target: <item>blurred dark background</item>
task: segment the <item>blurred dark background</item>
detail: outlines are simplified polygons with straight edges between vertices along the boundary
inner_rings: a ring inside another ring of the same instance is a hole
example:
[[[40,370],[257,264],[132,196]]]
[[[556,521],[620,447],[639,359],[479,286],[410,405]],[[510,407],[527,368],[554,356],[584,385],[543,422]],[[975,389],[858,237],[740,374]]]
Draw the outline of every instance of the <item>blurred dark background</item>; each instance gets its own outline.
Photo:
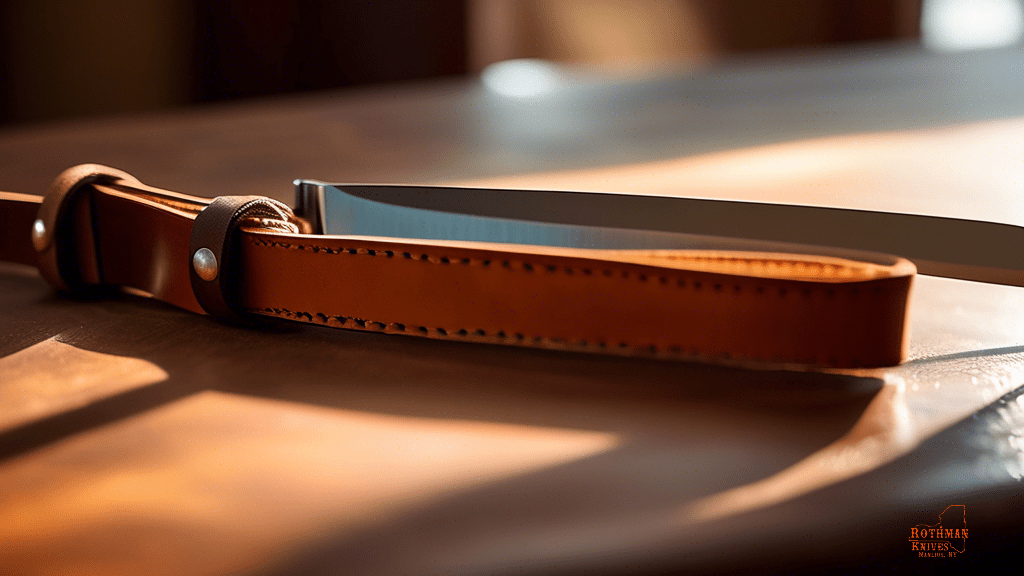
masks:
[[[534,57],[598,67],[629,68],[676,61],[701,61],[737,54],[861,42],[914,40],[919,37],[920,0],[469,0],[340,0],[332,2],[305,0],[202,1],[198,0],[3,0],[0,11],[0,124],[20,124],[54,119],[176,107],[227,99],[474,74],[490,63],[511,58]]]

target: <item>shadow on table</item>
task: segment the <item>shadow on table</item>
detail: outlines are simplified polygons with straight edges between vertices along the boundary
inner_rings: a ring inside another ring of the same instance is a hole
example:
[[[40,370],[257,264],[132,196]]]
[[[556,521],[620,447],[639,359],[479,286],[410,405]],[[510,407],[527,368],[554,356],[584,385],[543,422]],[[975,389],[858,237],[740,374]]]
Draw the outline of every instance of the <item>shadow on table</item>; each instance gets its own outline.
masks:
[[[622,541],[624,526],[642,526],[644,531],[658,530],[674,520],[657,516],[692,500],[765,479],[837,440],[851,429],[884,384],[877,378],[803,372],[758,370],[434,341],[305,326],[256,330],[227,325],[132,296],[110,301],[77,302],[57,298],[37,277],[1,274],[0,285],[19,305],[0,312],[5,332],[0,352],[4,357],[55,337],[74,348],[146,360],[168,373],[166,380],[113,395],[0,432],[0,463],[209,390],[366,413],[514,424],[611,433],[621,440],[615,448],[586,458],[459,490],[419,504],[396,519],[359,532],[322,530],[282,554],[279,573],[328,572],[343,569],[350,573],[445,556],[437,551],[456,542],[466,550],[506,551],[511,557],[584,538],[588,543]]]
[[[764,418],[789,425],[804,424],[827,433],[807,445],[822,445],[848,430],[883,383],[877,378],[779,370],[751,370],[710,365],[446,342],[296,325],[271,329],[251,329],[227,325],[148,300],[128,296],[114,300],[76,301],[54,296],[37,277],[0,274],[0,287],[8,293],[24,293],[14,307],[0,313],[6,333],[0,344],[0,359],[54,337],[72,347],[151,362],[169,374],[165,381],[106,397],[92,404],[0,433],[0,459],[8,458],[202,391],[211,390],[356,410],[411,416],[453,418],[592,430],[620,429],[624,433],[643,418],[643,406],[673,405],[685,415],[714,409],[760,426]],[[545,405],[579,402],[624,407],[624,412],[641,409],[619,422],[601,421],[586,413],[544,410]],[[703,431],[700,442],[726,433],[725,429]],[[801,430],[795,436],[804,437],[812,430]],[[772,435],[770,427],[757,432]]]

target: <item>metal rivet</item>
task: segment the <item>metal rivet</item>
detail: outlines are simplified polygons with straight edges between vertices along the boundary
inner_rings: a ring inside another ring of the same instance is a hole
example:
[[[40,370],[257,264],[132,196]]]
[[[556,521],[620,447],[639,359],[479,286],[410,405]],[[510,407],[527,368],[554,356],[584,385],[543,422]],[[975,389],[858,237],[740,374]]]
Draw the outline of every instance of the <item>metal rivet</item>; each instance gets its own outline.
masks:
[[[47,242],[46,230],[45,223],[40,219],[36,219],[33,224],[32,231],[32,241],[34,248],[38,251],[45,249]]]
[[[205,281],[212,281],[218,276],[218,264],[215,255],[210,249],[204,247],[196,251],[193,257],[193,266],[198,276]]]

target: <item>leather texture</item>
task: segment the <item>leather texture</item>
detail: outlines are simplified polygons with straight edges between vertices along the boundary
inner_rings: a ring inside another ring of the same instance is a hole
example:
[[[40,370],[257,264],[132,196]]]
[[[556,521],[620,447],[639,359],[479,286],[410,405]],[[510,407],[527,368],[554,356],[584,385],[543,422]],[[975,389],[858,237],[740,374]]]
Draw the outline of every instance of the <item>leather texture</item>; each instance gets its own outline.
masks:
[[[82,164],[65,170],[53,182],[38,211],[38,221],[42,223],[44,232],[34,247],[39,254],[38,266],[41,273],[52,285],[63,291],[83,291],[89,288],[95,289],[103,285],[96,255],[91,216],[91,197],[86,194],[77,194],[90,184],[122,182],[137,186],[141,184],[129,174],[107,167],[94,164]]]
[[[0,191],[0,259],[25,265],[38,266],[39,256],[33,246],[30,233],[32,225],[42,203],[43,197]]]
[[[235,237],[214,225],[214,235],[237,242],[221,265],[238,278],[224,301],[244,312],[333,327],[447,339],[605,353],[726,362],[819,367],[872,367],[898,364],[905,355],[908,300],[915,270],[911,262],[894,256],[887,265],[845,259],[784,254],[693,251],[608,251],[476,243],[313,235],[284,231],[273,219],[236,218],[234,201],[222,221],[241,223]],[[89,283],[119,286],[195,312],[205,312],[193,289],[190,244],[197,215],[207,207],[209,200],[151,188],[122,177],[83,185],[60,226],[76,234],[59,242],[93,247],[95,265],[87,264],[81,278]],[[0,199],[4,225],[29,234],[38,200],[6,193]],[[31,263],[22,243],[5,241],[0,258]],[[94,175],[96,166],[81,171]]]
[[[239,293],[237,267],[232,265],[237,261],[238,239],[237,230],[240,224],[245,223],[287,232],[299,232],[291,209],[282,203],[268,198],[255,196],[222,196],[215,199],[198,214],[193,225],[190,240],[189,254],[194,258],[199,251],[205,248],[212,254],[216,268],[214,277],[206,279],[200,277],[194,265],[190,269],[190,279],[193,292],[203,309],[210,315],[236,322],[245,322],[236,304],[235,297]]]

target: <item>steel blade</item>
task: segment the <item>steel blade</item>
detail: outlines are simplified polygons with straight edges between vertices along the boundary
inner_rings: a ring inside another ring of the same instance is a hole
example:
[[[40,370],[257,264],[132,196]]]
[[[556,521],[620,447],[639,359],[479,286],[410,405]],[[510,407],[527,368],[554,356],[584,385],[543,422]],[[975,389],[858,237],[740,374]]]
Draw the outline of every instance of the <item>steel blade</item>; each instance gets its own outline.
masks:
[[[894,254],[914,261],[920,273],[1024,287],[1024,253],[1015,247],[1024,245],[1024,228],[1009,224],[929,216],[810,206],[640,195],[580,192],[484,189],[448,187],[331,184],[306,180],[297,182],[299,208],[320,221],[323,233],[495,242],[593,248],[665,249],[670,248],[764,250],[835,255],[838,249]]]

